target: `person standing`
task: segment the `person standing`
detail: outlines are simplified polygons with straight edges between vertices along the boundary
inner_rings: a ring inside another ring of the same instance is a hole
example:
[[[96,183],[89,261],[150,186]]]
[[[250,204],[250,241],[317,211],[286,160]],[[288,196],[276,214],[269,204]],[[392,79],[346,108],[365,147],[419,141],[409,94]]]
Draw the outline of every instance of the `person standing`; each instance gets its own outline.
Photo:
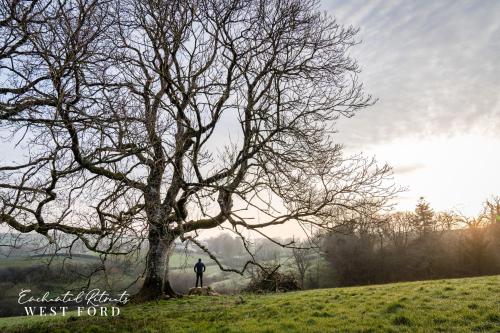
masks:
[[[198,281],[200,281],[200,286],[203,287],[203,273],[205,272],[206,268],[204,264],[202,262],[201,257],[196,264],[194,266],[194,271],[196,274],[196,287],[198,287]]]

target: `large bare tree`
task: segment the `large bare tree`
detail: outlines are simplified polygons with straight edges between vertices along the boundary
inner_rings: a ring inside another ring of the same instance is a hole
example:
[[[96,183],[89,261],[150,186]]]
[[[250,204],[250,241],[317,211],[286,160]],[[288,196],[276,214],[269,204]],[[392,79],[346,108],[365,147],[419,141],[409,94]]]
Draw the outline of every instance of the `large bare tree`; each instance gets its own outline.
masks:
[[[357,79],[358,65],[347,53],[355,43],[356,28],[340,26],[333,18],[320,12],[317,0],[98,0],[20,1],[2,0],[1,5],[1,36],[0,111],[4,150],[15,145],[17,149],[9,156],[3,156],[0,171],[1,224],[21,233],[35,232],[45,236],[57,248],[60,235],[65,234],[84,243],[89,249],[104,254],[125,254],[137,250],[147,241],[146,272],[139,299],[150,299],[174,293],[168,282],[168,261],[175,239],[192,242],[217,259],[197,238],[199,230],[224,227],[241,236],[245,245],[244,229],[267,238],[266,227],[287,223],[316,228],[330,228],[339,223],[339,212],[360,212],[372,206],[383,205],[395,191],[384,184],[391,170],[361,156],[346,156],[332,137],[334,121],[340,116],[350,117],[373,102]],[[240,272],[256,261],[250,260],[243,268],[223,268]],[[293,242],[280,245],[294,247]]]

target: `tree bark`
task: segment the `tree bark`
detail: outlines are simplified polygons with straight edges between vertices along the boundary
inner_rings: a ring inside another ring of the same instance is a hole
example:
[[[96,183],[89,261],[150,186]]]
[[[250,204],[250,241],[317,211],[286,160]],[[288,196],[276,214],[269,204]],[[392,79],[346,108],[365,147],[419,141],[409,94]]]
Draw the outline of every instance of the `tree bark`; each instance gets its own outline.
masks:
[[[177,297],[178,295],[173,290],[168,280],[168,275],[169,271],[168,267],[169,263],[169,258],[172,251],[175,238],[165,232],[159,231],[157,227],[151,226],[148,234],[149,247],[146,259],[146,276],[143,284],[140,290],[132,299],[133,302],[142,302],[150,300],[160,299],[166,297]]]

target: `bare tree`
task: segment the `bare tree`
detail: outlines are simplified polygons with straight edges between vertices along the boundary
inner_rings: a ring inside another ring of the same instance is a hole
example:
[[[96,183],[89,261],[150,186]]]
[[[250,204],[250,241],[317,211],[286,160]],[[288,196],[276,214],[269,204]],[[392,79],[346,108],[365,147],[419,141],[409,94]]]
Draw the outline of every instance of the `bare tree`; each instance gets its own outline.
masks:
[[[463,218],[463,223],[467,224],[467,228],[462,237],[461,247],[461,251],[464,255],[466,262],[465,267],[471,268],[473,274],[482,275],[487,267],[491,267],[490,258],[488,249],[491,241],[488,237],[486,226],[488,221],[485,215],[479,215],[478,217],[468,218]]]
[[[0,119],[6,119],[34,107],[53,106],[53,100],[44,94],[42,86],[50,82],[51,76],[45,71],[37,71],[37,62],[31,56],[37,52],[30,40],[30,35],[33,31],[42,29],[49,21],[47,15],[50,11],[49,7],[50,1],[44,1],[34,0],[30,1],[10,0],[0,0],[0,70],[2,81],[0,85]],[[3,81],[7,78],[12,80]]]
[[[37,18],[10,30],[14,39],[23,41],[17,52],[3,53],[1,78],[5,87],[1,94],[2,134],[25,154],[12,163],[2,162],[0,173],[1,223],[20,233],[38,232],[60,249],[59,234],[68,234],[103,256],[138,251],[147,240],[145,280],[137,299],[158,298],[164,293],[175,295],[168,281],[168,261],[175,239],[192,242],[208,253],[222,269],[242,273],[250,264],[259,264],[252,258],[240,269],[223,267],[211,251],[197,240],[198,231],[217,227],[228,228],[239,236],[247,249],[248,242],[241,232],[248,230],[276,242],[265,234],[266,227],[291,223],[329,229],[337,224],[336,211],[360,211],[368,206],[382,206],[394,193],[394,187],[385,184],[391,170],[361,156],[345,156],[332,137],[334,121],[341,115],[349,117],[373,102],[357,80],[358,66],[346,51],[355,44],[356,29],[339,25],[333,18],[319,12],[317,0],[124,0],[120,1],[70,0],[65,1],[33,1]],[[2,2],[2,13],[9,13],[9,2]],[[292,242],[279,245],[294,247]]]
[[[415,236],[414,223],[415,217],[412,212],[396,212],[389,215],[382,227],[384,236],[387,240],[390,245],[391,246],[401,252],[406,251],[411,241]]]
[[[484,215],[489,219],[489,223],[493,225],[497,223],[500,223],[500,196],[495,196],[485,201],[483,211],[483,215]]]
[[[292,251],[295,266],[296,266],[299,277],[300,283],[300,287],[304,289],[304,283],[306,274],[309,269],[312,265],[312,256],[311,246],[305,242],[298,243],[299,246],[293,248]]]

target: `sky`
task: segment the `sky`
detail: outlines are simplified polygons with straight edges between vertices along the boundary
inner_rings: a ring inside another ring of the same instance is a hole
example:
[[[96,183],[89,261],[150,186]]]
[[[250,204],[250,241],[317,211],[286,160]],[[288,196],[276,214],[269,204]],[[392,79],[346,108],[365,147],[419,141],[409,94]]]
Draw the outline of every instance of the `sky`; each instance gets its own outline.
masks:
[[[367,156],[375,155],[381,163],[386,162],[394,167],[394,180],[396,184],[406,187],[407,191],[398,196],[396,210],[412,210],[420,196],[425,197],[436,211],[454,211],[473,216],[479,212],[483,201],[493,195],[500,195],[500,97],[500,1],[494,0],[469,1],[449,0],[432,1],[428,0],[411,1],[369,0],[321,0],[321,7],[336,18],[340,24],[360,27],[358,39],[361,43],[351,50],[351,56],[358,60],[361,68],[360,81],[364,83],[366,91],[378,98],[378,102],[350,119],[338,120],[336,139],[351,153],[363,152]],[[269,231],[270,236],[290,235],[296,231],[288,226],[281,226]],[[2,155],[12,157],[16,155],[16,151],[0,145]]]
[[[493,195],[500,195],[500,63],[500,1],[448,1],[326,0],[320,3],[324,10],[335,17],[340,24],[358,27],[360,44],[351,50],[351,54],[358,62],[362,70],[360,78],[368,92],[378,99],[377,103],[350,119],[341,119],[337,125],[337,140],[345,145],[346,150],[376,156],[379,161],[393,165],[395,182],[408,188],[399,196],[397,209],[412,209],[420,196],[424,196],[435,210],[452,210],[471,215],[478,213],[484,200]]]

